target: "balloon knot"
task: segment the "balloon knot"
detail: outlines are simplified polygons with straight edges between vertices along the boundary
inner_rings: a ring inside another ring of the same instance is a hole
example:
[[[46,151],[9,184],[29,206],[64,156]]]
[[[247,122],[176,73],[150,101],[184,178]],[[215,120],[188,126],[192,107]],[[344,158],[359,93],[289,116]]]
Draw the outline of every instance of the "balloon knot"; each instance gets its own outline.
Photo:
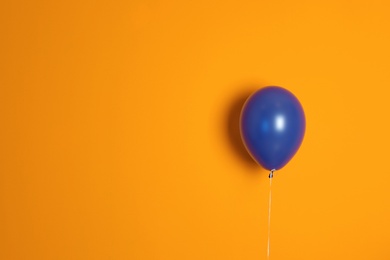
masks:
[[[273,169],[270,171],[269,178],[273,178],[273,174],[276,169]]]

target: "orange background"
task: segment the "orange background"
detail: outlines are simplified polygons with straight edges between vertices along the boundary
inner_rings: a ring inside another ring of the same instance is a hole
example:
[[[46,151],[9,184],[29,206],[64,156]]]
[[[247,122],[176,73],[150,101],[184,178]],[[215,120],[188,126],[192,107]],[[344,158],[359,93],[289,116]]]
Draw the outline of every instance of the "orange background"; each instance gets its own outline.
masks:
[[[266,259],[268,184],[267,173],[250,160],[238,137],[238,116],[243,100],[253,91],[265,85],[281,85],[293,92],[300,100],[306,112],[307,122],[306,136],[300,150],[287,166],[276,173],[273,184],[271,259],[390,259],[390,177],[388,163],[389,132],[390,4],[384,1],[74,1],[3,1],[0,5],[0,120],[0,259],[255,259]]]

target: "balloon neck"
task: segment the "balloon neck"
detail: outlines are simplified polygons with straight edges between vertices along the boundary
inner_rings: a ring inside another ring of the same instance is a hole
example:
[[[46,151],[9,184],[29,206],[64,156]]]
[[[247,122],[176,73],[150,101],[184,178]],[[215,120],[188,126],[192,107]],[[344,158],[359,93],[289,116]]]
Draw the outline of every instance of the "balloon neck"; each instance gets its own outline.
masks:
[[[276,172],[276,169],[273,169],[270,171],[269,178],[273,178],[273,174],[275,170]]]

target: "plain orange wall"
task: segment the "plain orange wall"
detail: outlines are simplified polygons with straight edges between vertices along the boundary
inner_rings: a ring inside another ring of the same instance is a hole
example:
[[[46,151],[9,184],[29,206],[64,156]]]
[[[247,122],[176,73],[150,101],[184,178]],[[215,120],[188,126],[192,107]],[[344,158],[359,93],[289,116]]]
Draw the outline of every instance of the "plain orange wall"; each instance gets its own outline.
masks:
[[[314,259],[390,259],[390,209],[389,132],[390,4],[386,1],[127,1],[39,1],[1,1],[0,11],[0,259],[131,259],[135,260],[174,259],[266,259],[268,184],[267,173],[248,158],[238,137],[238,114],[243,101],[253,91],[266,85],[281,85],[294,93],[304,106],[307,119],[306,135],[300,150],[287,166],[276,173],[273,183],[271,259],[297,260]]]

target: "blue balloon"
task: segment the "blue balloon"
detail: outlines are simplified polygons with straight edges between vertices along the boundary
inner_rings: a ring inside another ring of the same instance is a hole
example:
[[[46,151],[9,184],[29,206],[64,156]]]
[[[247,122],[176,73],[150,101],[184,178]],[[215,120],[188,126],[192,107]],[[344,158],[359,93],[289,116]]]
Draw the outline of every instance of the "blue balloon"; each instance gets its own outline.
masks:
[[[297,98],[290,92],[283,88],[275,86],[270,86],[261,89],[252,94],[245,103],[242,109],[240,119],[240,130],[243,141],[246,148],[255,161],[268,170],[278,170],[285,166],[295,154],[301,145],[304,136],[306,123],[303,109]]]

